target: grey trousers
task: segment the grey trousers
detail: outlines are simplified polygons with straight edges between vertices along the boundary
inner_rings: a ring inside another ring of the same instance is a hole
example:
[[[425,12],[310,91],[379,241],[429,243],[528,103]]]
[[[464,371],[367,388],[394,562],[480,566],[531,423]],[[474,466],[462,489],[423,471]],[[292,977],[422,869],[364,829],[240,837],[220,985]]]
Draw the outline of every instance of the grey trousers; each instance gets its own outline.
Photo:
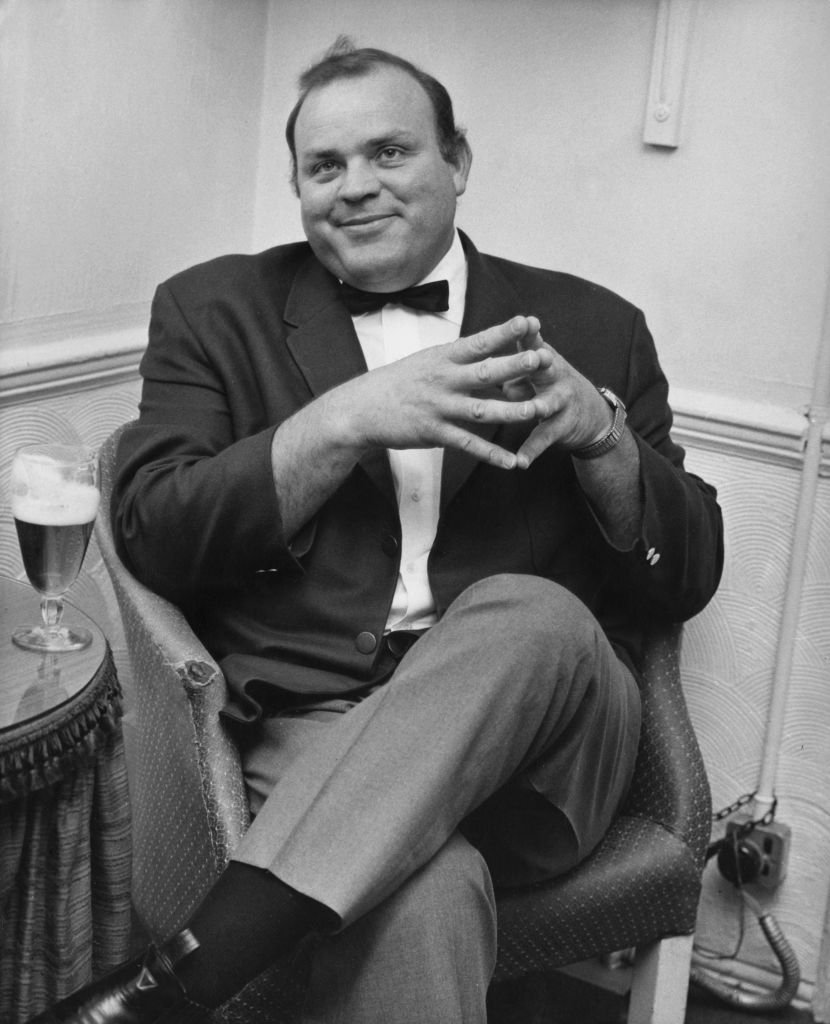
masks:
[[[264,721],[260,740],[245,753],[244,766],[255,819],[233,858],[264,869],[337,912],[343,925],[316,953],[305,1020],[329,1024],[445,1024],[485,1022],[484,996],[495,963],[496,927],[493,885],[518,885],[563,873],[586,856],[604,834],[625,795],[635,762],[640,720],[637,685],[584,605],[558,585],[530,576],[500,575],[470,586],[404,657],[389,681],[358,703],[339,700]]]

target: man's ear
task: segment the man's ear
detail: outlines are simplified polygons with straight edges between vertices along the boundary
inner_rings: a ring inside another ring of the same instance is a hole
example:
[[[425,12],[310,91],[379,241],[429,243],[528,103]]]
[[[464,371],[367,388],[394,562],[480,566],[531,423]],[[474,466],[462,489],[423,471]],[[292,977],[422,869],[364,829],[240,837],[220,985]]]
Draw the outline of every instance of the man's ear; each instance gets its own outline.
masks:
[[[458,149],[455,159],[450,163],[453,167],[453,178],[457,197],[459,197],[465,192],[468,178],[470,172],[472,161],[472,152],[465,138]]]

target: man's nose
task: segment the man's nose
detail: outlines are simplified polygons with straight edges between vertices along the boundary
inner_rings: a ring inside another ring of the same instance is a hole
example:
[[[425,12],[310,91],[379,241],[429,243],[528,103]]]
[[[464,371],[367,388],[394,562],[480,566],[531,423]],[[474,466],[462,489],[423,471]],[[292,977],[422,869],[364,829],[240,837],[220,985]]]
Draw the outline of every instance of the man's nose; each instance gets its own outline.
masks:
[[[375,194],[380,190],[380,183],[371,162],[364,160],[350,162],[346,167],[340,181],[340,198],[350,202],[354,202]]]

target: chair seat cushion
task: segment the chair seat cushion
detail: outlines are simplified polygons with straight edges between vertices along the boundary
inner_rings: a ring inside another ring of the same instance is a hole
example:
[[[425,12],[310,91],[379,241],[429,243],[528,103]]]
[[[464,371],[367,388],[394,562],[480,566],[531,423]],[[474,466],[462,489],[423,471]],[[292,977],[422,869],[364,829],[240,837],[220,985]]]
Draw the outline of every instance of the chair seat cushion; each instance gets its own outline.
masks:
[[[499,939],[495,980],[504,980],[581,961],[605,952],[625,949],[666,936],[690,934],[694,931],[700,888],[700,872],[686,843],[657,823],[640,817],[620,816],[588,859],[564,876],[526,888],[500,891],[497,896]]]

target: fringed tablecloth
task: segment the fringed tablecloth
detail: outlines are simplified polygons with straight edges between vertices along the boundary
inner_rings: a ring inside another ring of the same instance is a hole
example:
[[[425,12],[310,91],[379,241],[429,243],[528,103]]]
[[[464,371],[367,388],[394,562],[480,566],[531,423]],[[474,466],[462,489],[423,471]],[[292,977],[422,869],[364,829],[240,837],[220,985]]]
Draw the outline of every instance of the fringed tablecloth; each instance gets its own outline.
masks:
[[[129,953],[131,860],[130,809],[121,725],[121,692],[109,646],[97,671],[80,693],[54,710],[0,733],[0,1020],[5,1024],[21,1024],[60,998],[124,961]]]

